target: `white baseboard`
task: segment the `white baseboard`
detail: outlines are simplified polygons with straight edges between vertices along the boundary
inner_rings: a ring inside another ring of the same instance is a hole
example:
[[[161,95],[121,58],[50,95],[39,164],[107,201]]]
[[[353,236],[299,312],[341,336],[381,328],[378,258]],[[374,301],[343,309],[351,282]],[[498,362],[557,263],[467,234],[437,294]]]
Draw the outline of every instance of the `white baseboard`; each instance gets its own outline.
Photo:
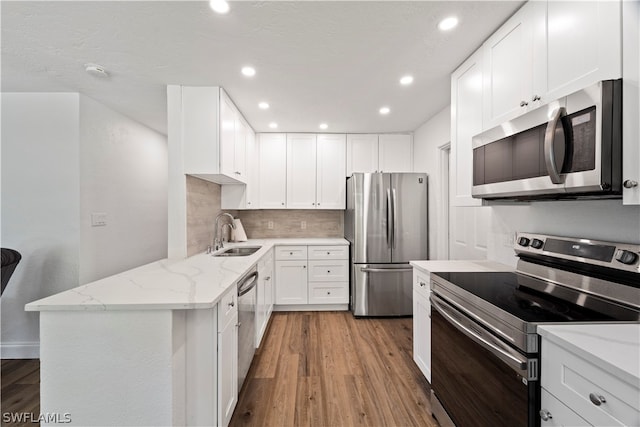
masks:
[[[40,347],[39,342],[13,342],[9,343],[0,343],[0,359],[39,359],[40,355]]]

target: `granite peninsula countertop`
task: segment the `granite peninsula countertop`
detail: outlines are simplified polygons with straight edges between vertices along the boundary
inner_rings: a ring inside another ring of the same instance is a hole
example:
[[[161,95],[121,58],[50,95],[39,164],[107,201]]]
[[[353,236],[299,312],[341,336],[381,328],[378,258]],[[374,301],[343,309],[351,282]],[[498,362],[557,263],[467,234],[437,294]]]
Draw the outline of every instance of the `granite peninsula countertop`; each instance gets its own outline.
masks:
[[[265,255],[273,246],[292,245],[349,245],[347,240],[340,238],[297,238],[293,239],[254,239],[241,243],[228,243],[225,248],[245,246],[261,246],[260,250],[251,255],[242,257],[215,257],[210,254],[198,254],[185,259],[166,259],[154,262],[93,282],[30,303],[25,306],[25,311],[75,311],[197,309],[213,307],[234,283]]]

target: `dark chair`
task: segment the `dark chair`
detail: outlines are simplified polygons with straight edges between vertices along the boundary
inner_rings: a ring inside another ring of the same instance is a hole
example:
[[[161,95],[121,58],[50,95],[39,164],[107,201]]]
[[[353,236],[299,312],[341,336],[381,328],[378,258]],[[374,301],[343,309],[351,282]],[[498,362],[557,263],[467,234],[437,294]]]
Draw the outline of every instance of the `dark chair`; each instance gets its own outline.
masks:
[[[4,291],[6,286],[16,267],[21,259],[20,253],[12,249],[5,248],[1,248],[1,283],[0,296]]]

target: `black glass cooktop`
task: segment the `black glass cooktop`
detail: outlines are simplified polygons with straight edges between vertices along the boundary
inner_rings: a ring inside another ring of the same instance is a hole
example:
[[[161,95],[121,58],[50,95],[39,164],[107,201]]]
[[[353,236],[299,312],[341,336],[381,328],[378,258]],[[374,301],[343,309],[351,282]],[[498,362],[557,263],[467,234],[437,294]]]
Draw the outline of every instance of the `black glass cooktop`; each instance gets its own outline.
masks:
[[[447,273],[439,272],[434,274],[511,314],[526,322],[573,322],[622,320],[572,303],[543,292],[533,289],[524,285],[530,278],[512,272],[465,272]]]

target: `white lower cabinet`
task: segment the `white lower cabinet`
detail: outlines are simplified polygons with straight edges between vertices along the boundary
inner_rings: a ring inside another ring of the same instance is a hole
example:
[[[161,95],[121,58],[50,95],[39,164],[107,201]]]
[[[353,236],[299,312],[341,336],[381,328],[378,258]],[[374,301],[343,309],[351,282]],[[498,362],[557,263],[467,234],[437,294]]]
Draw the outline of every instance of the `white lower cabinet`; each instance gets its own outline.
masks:
[[[257,293],[256,316],[256,340],[255,347],[259,347],[265,332],[273,307],[273,288],[272,284],[273,268],[273,251],[271,250],[258,262],[258,278]]]
[[[223,426],[228,426],[236,405],[238,397],[238,323],[237,300],[237,291],[234,286],[222,299],[218,306],[218,335],[217,339],[218,345],[218,425]]]
[[[575,353],[567,347],[560,346],[543,335],[541,342],[541,384],[542,390],[540,415],[543,426],[569,426],[582,425],[605,426],[640,426],[640,410],[638,406],[640,399],[640,384],[629,375],[621,375],[605,369],[586,353]],[[584,335],[584,332],[574,334],[577,336]],[[616,341],[611,340],[613,346]]]
[[[414,268],[413,278],[413,342],[414,346],[413,353],[414,361],[428,381],[431,382],[431,310],[429,298],[430,291],[429,284],[429,274],[421,271]]]
[[[275,263],[276,292],[275,305],[311,305],[334,304],[348,304],[349,296],[348,246],[282,246],[276,248]]]

